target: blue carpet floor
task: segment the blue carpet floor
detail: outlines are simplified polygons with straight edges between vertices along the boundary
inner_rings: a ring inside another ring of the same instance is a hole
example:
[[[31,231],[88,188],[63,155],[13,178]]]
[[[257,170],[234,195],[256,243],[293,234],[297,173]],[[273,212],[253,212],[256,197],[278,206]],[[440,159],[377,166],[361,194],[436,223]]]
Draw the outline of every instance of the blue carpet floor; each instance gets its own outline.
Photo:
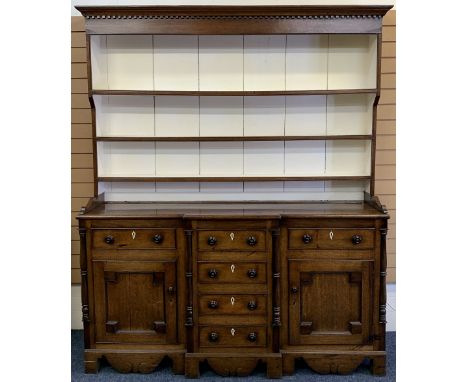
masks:
[[[79,330],[72,330],[71,335],[71,348],[72,356],[71,365],[72,369],[71,378],[72,382],[85,382],[89,381],[104,382],[136,382],[151,381],[155,382],[176,381],[187,381],[184,376],[171,374],[170,361],[165,359],[152,374],[122,374],[115,371],[103,361],[101,363],[101,368],[98,374],[85,374],[83,363],[83,331]],[[329,382],[364,382],[368,381],[381,382],[385,382],[396,381],[396,372],[395,368],[396,360],[396,332],[387,332],[387,374],[384,378],[371,375],[368,367],[364,365],[360,366],[353,374],[341,376],[339,375],[320,375],[313,372],[301,361],[297,362],[295,375],[291,376],[286,376],[280,381],[306,381]],[[224,382],[239,382],[242,380],[246,380],[250,382],[263,381],[274,381],[265,378],[266,367],[261,363],[251,376],[242,378],[231,377],[227,378],[222,378],[218,376],[202,363],[200,380],[210,381],[213,380],[221,380]]]

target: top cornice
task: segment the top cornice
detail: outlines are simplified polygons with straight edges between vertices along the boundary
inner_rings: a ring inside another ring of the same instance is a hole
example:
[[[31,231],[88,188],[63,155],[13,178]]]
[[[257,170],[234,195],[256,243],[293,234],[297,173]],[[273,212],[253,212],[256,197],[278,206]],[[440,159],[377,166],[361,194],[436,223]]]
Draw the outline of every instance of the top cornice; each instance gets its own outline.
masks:
[[[197,20],[222,19],[312,19],[381,18],[393,7],[390,6],[278,6],[184,6],[77,6],[76,9],[81,12],[86,19],[193,19]]]

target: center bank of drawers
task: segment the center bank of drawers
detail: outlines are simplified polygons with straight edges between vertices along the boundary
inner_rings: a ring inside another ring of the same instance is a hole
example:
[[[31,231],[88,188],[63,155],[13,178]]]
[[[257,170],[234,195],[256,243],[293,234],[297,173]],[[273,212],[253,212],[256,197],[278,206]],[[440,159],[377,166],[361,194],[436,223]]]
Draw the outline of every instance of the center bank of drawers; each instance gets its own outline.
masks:
[[[198,231],[197,244],[198,244],[197,277],[199,288],[203,290],[198,296],[198,312],[201,323],[199,330],[199,346],[213,348],[220,347],[226,348],[233,347],[267,347],[268,297],[266,293],[268,281],[268,266],[266,249],[267,231],[254,230],[206,230]]]

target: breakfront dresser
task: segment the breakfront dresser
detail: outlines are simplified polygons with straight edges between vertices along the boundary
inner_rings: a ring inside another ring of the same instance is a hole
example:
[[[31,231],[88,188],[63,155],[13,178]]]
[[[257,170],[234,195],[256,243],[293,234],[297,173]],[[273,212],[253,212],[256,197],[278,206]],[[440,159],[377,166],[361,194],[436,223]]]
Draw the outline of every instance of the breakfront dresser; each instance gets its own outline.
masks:
[[[196,379],[202,361],[220,375],[249,375],[260,362],[265,363],[268,377],[275,378],[294,373],[296,360],[302,359],[317,373],[350,373],[367,359],[374,374],[385,374],[386,256],[387,211],[374,194],[376,133],[376,112],[380,94],[381,19],[390,7],[372,6],[172,6],[118,7],[77,7],[85,18],[87,38],[89,94],[93,120],[95,196],[78,216],[81,247],[82,302],[86,372],[97,372],[101,358],[121,372],[153,372],[165,356],[172,361],[173,371]]]

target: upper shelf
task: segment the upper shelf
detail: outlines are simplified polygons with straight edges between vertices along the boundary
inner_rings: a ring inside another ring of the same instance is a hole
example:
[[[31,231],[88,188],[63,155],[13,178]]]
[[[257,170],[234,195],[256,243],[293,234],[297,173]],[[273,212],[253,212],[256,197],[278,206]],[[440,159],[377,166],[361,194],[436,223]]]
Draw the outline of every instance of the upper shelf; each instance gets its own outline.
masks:
[[[205,36],[147,35],[91,36],[90,43],[92,76],[92,89],[99,94],[221,95],[279,95],[336,94],[346,92],[374,92],[378,88],[377,77],[377,53],[378,39],[376,35],[347,35],[314,36],[300,35],[263,35]],[[104,91],[112,91],[112,93],[100,93]]]
[[[345,89],[323,90],[289,90],[267,91],[204,91],[197,91],[193,90],[189,91],[151,90],[100,90],[96,89],[91,91],[93,95],[129,95],[164,96],[262,96],[313,95],[323,95],[346,94],[375,94],[379,91],[376,89]]]

